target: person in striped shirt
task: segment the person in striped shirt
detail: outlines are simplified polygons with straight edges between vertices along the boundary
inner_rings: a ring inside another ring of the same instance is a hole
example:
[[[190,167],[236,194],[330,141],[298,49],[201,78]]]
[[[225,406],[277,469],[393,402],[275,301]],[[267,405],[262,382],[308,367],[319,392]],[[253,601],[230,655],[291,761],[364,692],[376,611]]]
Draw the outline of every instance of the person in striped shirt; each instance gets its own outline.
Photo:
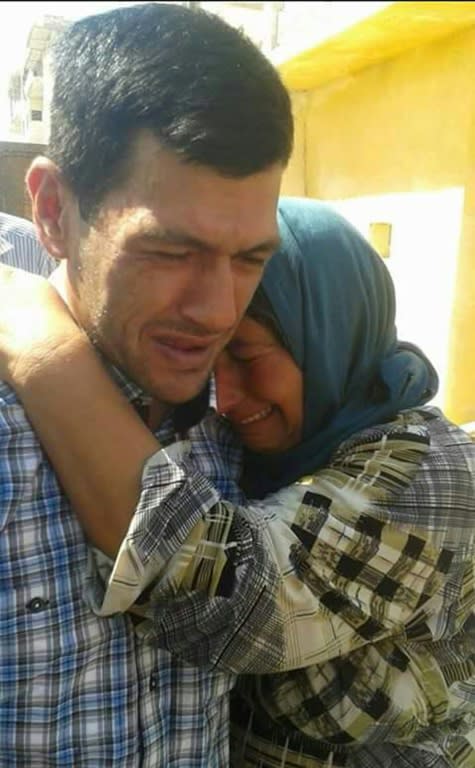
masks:
[[[19,268],[47,278],[55,268],[56,264],[38,240],[34,226],[30,221],[0,211],[0,262],[10,266]]]

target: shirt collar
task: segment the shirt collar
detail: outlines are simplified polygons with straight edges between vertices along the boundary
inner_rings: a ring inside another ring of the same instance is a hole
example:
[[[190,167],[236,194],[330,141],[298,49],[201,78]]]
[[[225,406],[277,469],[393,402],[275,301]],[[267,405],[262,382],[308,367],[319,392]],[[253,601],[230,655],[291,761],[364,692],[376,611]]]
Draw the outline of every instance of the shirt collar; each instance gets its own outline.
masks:
[[[145,392],[120,369],[108,361],[101,355],[105,366],[109,372],[113,380],[128,400],[139,411],[141,406],[149,406],[153,398]],[[162,445],[166,446],[174,442],[178,439],[172,414],[162,422],[156,434]]]
[[[109,362],[103,357],[103,361],[111,376],[126,398],[131,402],[136,402],[142,405],[150,405],[152,401],[152,397],[149,395],[127,376],[121,369]]]

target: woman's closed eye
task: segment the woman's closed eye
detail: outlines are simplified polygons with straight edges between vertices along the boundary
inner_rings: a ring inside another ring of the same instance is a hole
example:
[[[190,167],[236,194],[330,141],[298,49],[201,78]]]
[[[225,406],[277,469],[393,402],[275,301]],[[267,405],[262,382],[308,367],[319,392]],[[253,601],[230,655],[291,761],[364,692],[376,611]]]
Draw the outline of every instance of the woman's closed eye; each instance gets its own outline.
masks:
[[[227,351],[232,359],[233,360],[238,363],[250,363],[258,360],[265,356],[266,350],[262,348],[254,348],[234,349],[228,346]]]

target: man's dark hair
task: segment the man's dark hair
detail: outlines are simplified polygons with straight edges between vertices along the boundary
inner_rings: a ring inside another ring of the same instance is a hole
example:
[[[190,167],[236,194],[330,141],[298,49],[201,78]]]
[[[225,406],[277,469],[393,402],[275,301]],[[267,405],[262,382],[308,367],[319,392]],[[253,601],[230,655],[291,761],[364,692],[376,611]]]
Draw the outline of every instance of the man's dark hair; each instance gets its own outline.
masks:
[[[131,145],[140,130],[148,130],[166,147],[173,151],[186,162],[207,166],[228,177],[243,177],[265,169],[276,163],[287,164],[292,148],[293,126],[289,96],[273,66],[249,39],[215,15],[171,4],[150,3],[118,9],[80,20],[66,30],[56,47],[54,60],[55,82],[53,94],[49,156],[60,168],[77,197],[83,218],[90,218],[105,194],[125,178]]]

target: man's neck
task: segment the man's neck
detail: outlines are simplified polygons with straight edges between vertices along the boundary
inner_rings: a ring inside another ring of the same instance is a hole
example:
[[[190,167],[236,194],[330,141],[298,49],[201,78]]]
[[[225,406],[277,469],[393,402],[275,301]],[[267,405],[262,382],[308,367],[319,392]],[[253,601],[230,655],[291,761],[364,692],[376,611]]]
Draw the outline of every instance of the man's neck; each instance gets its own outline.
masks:
[[[62,299],[68,307],[72,315],[77,320],[74,313],[68,288],[67,267],[67,263],[64,259],[55,270],[51,274],[48,279],[49,281],[60,295]]]

